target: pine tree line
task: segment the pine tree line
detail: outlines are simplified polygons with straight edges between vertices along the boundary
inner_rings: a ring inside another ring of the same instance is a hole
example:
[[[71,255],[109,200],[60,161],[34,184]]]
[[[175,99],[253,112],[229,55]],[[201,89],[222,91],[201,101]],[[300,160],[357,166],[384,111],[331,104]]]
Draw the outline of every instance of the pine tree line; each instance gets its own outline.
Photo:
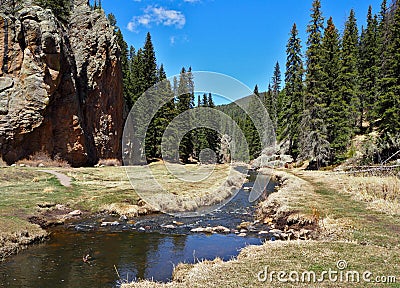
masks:
[[[44,8],[51,9],[56,17],[61,20],[63,21],[67,21],[69,17],[71,11],[72,1],[70,0],[36,0],[33,2]]]
[[[145,93],[152,102],[151,105],[158,108],[161,99],[171,99],[161,106],[157,111],[146,130],[145,147],[145,155],[148,160],[159,159],[163,157],[164,160],[176,162],[180,160],[185,163],[199,159],[200,152],[206,148],[213,150],[218,154],[220,142],[218,133],[208,128],[203,128],[191,129],[193,120],[189,117],[180,122],[176,128],[171,128],[178,130],[185,131],[186,133],[179,143],[179,155],[175,155],[168,149],[162,150],[162,141],[165,141],[163,145],[167,147],[174,142],[179,141],[174,135],[164,135],[165,131],[174,118],[181,114],[186,117],[184,112],[195,108],[194,80],[191,66],[187,69],[183,67],[178,78],[174,77],[172,84],[167,78],[163,64],[158,67],[155,52],[150,33],[147,33],[143,48],[136,49],[132,46],[128,47],[124,39],[121,31],[116,25],[116,20],[114,14],[108,14],[110,25],[114,27],[114,31],[121,50],[121,59],[123,78],[123,93],[128,112],[133,107],[138,99]],[[211,94],[204,94],[199,107],[208,107],[213,108],[215,105]]]
[[[293,25],[286,48],[286,70],[284,79],[285,87],[280,90],[280,77],[279,62],[275,65],[272,83],[263,95],[265,105],[276,128],[278,140],[285,144],[287,152],[298,159],[311,159],[317,167],[339,163],[348,157],[352,138],[357,135],[376,135],[369,160],[377,162],[384,160],[400,148],[400,0],[395,0],[390,6],[383,0],[379,15],[373,15],[371,5],[368,10],[366,27],[358,31],[355,13],[351,10],[341,36],[331,16],[326,22],[322,12],[320,0],[313,0],[311,12],[311,19],[307,27],[308,38],[306,44],[305,55],[302,55],[302,48],[296,24]]]

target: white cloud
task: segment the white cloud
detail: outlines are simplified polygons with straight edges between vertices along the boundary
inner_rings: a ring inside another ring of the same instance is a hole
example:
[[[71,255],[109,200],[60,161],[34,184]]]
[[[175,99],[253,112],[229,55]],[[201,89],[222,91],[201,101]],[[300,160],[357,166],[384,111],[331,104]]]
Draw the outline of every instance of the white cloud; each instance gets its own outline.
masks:
[[[174,26],[179,29],[183,28],[186,22],[186,18],[182,12],[175,10],[170,10],[162,7],[156,6],[148,6],[144,11],[143,15],[133,17],[133,19],[127,24],[127,29],[133,32],[138,32],[138,26],[150,27],[152,23],[157,25],[170,26]]]
[[[178,44],[183,44],[189,42],[189,39],[187,35],[185,34],[181,35],[173,35],[169,37],[170,45],[172,47]]]
[[[184,0],[184,2],[191,3],[197,3],[201,1],[202,0]]]

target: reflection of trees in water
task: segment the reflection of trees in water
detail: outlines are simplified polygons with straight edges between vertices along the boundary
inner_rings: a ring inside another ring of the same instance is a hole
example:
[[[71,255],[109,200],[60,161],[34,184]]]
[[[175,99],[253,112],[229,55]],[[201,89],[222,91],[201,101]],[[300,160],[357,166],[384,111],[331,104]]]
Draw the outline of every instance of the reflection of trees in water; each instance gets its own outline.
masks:
[[[174,250],[173,250],[175,253],[180,252],[181,255],[185,254],[184,253],[184,249],[186,244],[187,236],[185,235],[172,235],[173,242],[174,246]]]
[[[166,235],[155,233],[131,233],[127,232],[117,233],[87,233],[63,232],[61,234],[53,235],[53,239],[48,243],[34,247],[18,255],[13,256],[12,261],[8,262],[6,267],[0,267],[0,283],[11,283],[17,285],[13,287],[54,287],[54,284],[59,284],[65,287],[103,287],[110,284],[115,284],[118,278],[114,268],[115,264],[122,279],[134,280],[134,278],[142,279],[152,277],[163,279],[170,276],[174,264],[184,258],[187,235]],[[87,263],[83,262],[82,258],[89,250],[93,259]]]

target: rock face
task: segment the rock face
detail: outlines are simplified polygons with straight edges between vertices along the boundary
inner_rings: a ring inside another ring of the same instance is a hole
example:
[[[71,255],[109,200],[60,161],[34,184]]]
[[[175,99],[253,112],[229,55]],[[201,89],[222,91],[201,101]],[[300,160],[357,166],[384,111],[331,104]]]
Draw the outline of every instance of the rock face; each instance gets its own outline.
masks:
[[[100,158],[120,158],[123,121],[122,73],[120,59],[120,52],[112,28],[103,13],[97,10],[93,12],[85,0],[74,0],[69,23],[61,23],[50,11],[34,5],[24,5],[24,8],[14,13],[0,13],[0,152],[3,159],[9,164],[40,151],[65,159],[73,166],[92,165]]]

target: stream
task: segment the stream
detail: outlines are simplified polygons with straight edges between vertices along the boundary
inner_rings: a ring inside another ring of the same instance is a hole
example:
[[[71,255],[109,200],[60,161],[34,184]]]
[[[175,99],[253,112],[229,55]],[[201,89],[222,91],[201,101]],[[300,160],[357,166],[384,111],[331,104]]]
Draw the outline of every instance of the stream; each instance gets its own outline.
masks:
[[[240,190],[230,202],[218,210],[201,217],[179,218],[164,214],[148,215],[129,221],[106,215],[100,215],[88,219],[84,219],[77,223],[51,229],[51,239],[45,243],[33,246],[17,255],[11,257],[0,265],[0,287],[105,287],[119,287],[123,280],[129,282],[139,279],[149,279],[165,282],[170,280],[174,266],[181,262],[188,263],[195,263],[204,259],[211,260],[218,256],[225,261],[237,256],[242,248],[248,245],[259,245],[268,239],[268,234],[258,234],[259,231],[268,231],[268,227],[254,220],[254,213],[257,202],[253,203],[248,202],[249,193],[246,188]],[[215,227],[224,226],[230,230],[225,233],[193,233],[192,229],[200,227]],[[242,188],[251,187],[257,172],[249,172],[249,182],[244,184]],[[248,222],[252,225],[245,231],[238,231],[237,226],[244,222]],[[273,192],[276,183],[270,182],[267,187],[264,197]],[[85,263],[82,258],[86,254],[91,254],[91,260]],[[104,225],[105,221],[114,225]],[[241,236],[237,235],[242,232]]]

